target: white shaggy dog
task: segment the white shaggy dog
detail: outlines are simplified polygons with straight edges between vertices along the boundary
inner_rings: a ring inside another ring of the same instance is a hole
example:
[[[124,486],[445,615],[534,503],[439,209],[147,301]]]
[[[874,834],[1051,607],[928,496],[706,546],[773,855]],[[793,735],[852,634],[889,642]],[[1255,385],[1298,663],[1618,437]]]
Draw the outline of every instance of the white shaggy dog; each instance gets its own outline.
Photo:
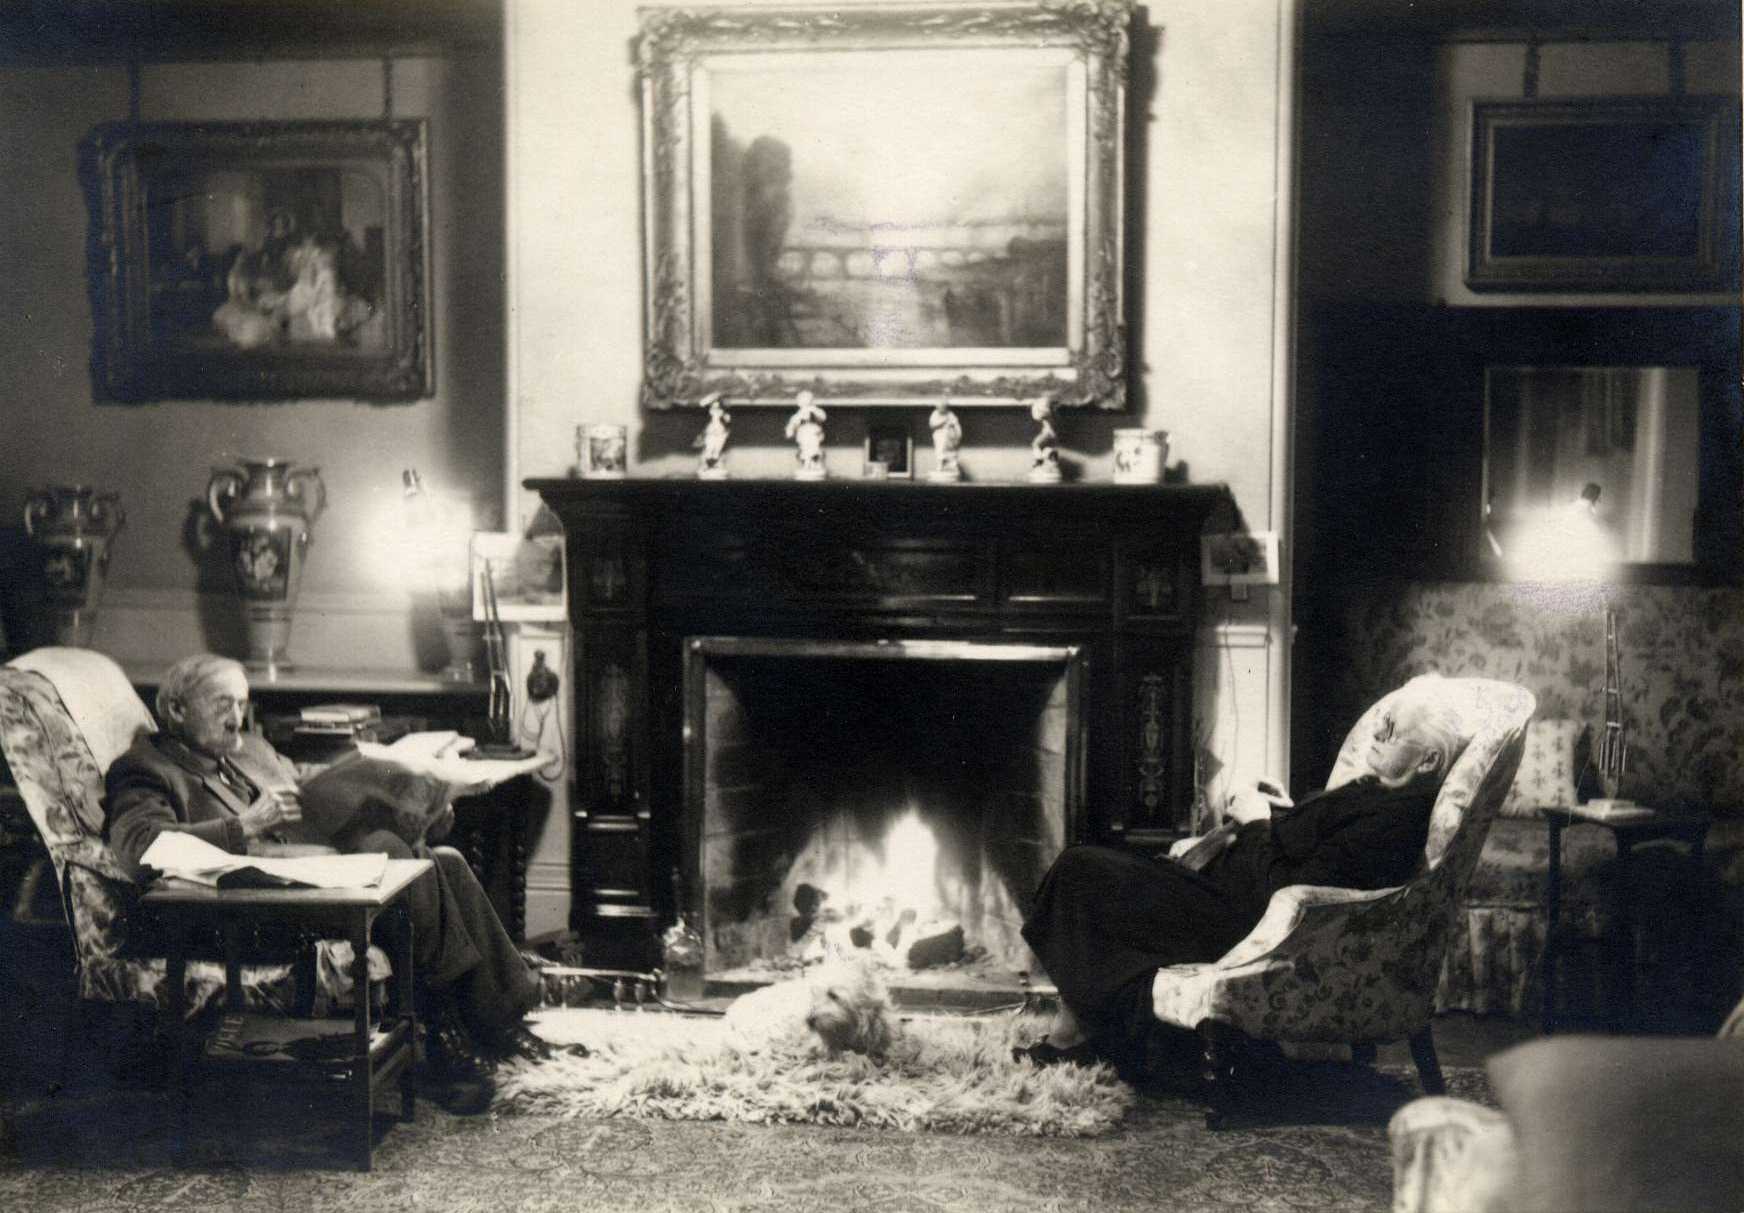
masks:
[[[870,962],[832,958],[797,976],[742,995],[729,1004],[724,1020],[731,1034],[750,1047],[766,1046],[785,1040],[804,1041],[808,1034],[831,1056],[847,1050],[877,1057],[883,1055],[900,1032],[886,988]]]

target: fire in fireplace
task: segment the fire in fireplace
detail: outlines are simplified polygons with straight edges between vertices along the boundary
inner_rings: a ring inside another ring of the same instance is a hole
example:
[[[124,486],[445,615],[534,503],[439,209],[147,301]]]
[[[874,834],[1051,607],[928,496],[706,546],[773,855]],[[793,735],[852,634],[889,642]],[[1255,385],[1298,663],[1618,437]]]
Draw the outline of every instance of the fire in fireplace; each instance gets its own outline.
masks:
[[[1018,932],[1038,878],[1074,832],[1082,799],[1082,656],[1076,647],[957,641],[832,642],[774,638],[692,638],[686,644],[686,758],[687,888],[699,890],[707,974],[716,984],[765,980],[839,950],[875,958],[896,990],[1012,989],[1035,964]]]

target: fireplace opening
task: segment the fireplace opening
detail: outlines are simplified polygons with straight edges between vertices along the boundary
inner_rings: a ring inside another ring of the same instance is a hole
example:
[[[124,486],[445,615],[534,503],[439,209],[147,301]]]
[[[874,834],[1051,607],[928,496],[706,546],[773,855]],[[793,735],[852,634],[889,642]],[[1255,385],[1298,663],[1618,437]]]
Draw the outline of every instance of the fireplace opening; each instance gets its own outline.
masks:
[[[904,1002],[965,1001],[1022,990],[1037,966],[1018,932],[1041,875],[1072,834],[1081,804],[1083,663],[1076,647],[935,641],[854,643],[742,638],[694,638],[686,643],[686,818],[693,840],[685,887],[700,890],[706,978],[718,993],[761,984],[840,952],[872,958]]]

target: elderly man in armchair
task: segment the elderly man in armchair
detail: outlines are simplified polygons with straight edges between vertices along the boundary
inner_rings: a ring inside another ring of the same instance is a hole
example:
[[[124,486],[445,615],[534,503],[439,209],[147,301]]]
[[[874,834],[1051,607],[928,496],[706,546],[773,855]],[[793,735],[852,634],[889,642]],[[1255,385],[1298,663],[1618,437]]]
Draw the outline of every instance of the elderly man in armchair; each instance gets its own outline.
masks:
[[[137,876],[142,855],[161,832],[182,830],[232,853],[257,853],[300,840],[302,813],[297,784],[299,769],[259,737],[242,729],[250,690],[242,665],[230,659],[203,653],[175,663],[159,688],[156,703],[161,732],[141,735],[106,773],[106,835],[119,861]],[[451,848],[408,843],[389,828],[356,830],[344,839],[343,850],[432,858],[435,871],[412,888],[411,903],[420,999],[426,1021],[425,1062],[444,1106],[462,1115],[484,1110],[494,1093],[494,1061],[515,1056],[537,1060],[550,1056],[554,1047],[533,1034],[521,1018],[538,1000],[538,984],[462,855]],[[449,807],[430,836],[440,839],[453,817]]]

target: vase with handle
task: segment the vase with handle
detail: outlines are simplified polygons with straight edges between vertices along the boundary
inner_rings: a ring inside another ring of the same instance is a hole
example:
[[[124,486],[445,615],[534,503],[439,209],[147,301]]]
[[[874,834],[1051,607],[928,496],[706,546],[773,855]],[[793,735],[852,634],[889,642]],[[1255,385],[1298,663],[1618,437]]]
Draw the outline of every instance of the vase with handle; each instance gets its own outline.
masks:
[[[326,506],[326,493],[318,469],[271,458],[240,461],[239,466],[214,470],[205,496],[213,517],[222,530],[241,607],[247,647],[245,662],[250,668],[272,672],[288,667],[288,642],[303,563],[314,523]]]
[[[126,519],[117,496],[85,485],[53,486],[33,492],[26,500],[22,524],[39,549],[46,602],[53,615],[56,644],[84,647],[89,644],[103,590],[111,543]]]

